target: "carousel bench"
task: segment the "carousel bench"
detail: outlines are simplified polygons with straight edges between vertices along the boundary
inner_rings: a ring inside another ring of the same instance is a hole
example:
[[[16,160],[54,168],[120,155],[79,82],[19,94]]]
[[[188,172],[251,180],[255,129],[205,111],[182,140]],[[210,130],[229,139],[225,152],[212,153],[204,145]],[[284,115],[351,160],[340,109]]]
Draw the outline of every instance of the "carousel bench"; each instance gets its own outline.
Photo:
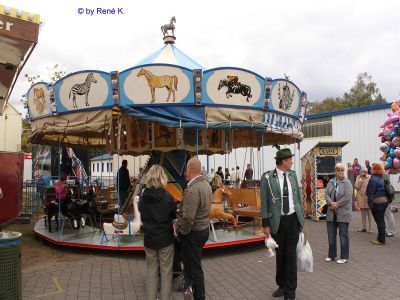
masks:
[[[244,217],[248,217],[253,218],[254,224],[256,220],[260,220],[261,218],[260,191],[256,188],[251,189],[235,189],[231,190],[232,194],[232,201],[233,211],[232,213],[235,217],[239,225],[239,216]]]

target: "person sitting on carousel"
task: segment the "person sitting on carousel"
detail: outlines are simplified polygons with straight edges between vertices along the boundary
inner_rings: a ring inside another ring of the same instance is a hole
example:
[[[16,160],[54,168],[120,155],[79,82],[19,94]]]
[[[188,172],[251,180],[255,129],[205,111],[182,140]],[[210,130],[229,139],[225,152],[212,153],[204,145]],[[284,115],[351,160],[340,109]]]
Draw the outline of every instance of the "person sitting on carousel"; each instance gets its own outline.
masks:
[[[56,182],[55,188],[56,194],[56,202],[60,205],[60,209],[63,215],[69,218],[74,228],[78,228],[77,222],[80,218],[80,217],[79,213],[75,210],[72,204],[71,197],[71,192],[66,181],[67,177],[66,173],[62,172],[60,176],[60,180]]]

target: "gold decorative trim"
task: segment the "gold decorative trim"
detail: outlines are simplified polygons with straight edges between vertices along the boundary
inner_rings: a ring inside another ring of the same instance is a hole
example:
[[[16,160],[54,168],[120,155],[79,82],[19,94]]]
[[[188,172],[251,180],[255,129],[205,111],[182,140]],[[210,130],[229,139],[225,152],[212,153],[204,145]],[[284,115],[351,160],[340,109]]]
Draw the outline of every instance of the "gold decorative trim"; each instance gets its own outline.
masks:
[[[40,24],[40,15],[31,13],[26,11],[22,11],[22,10],[9,7],[2,5],[0,5],[0,15],[4,15],[6,16],[15,18],[34,23],[39,24]]]

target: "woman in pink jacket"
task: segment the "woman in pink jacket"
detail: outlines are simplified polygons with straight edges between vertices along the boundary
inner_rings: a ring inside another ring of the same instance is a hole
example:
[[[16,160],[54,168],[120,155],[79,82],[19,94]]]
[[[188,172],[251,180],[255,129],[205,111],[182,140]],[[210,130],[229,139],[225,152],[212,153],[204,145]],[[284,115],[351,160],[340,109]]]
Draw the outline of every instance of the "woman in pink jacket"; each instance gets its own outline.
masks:
[[[367,232],[372,233],[372,227],[371,220],[372,218],[371,211],[368,205],[368,199],[366,194],[366,190],[371,177],[368,173],[367,168],[363,167],[359,175],[357,176],[355,184],[355,188],[357,191],[356,202],[357,200],[357,206],[361,209],[362,223],[362,227],[356,231],[360,232]],[[368,215],[368,231],[366,228],[366,219]]]

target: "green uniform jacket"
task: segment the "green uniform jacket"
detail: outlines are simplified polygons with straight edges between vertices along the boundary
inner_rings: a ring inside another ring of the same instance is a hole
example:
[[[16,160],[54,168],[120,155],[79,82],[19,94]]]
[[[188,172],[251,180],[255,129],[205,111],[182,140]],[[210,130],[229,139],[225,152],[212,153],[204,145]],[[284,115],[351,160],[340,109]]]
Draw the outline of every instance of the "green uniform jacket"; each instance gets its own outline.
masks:
[[[279,182],[279,178],[276,169],[263,173],[261,180],[261,184],[260,188],[261,192],[261,205],[262,227],[270,227],[270,231],[272,234],[276,234],[279,228],[281,213],[282,200]],[[302,228],[305,222],[304,221],[303,204],[301,200],[301,194],[297,179],[296,173],[291,170],[287,172],[290,181],[295,209],[296,214]]]

